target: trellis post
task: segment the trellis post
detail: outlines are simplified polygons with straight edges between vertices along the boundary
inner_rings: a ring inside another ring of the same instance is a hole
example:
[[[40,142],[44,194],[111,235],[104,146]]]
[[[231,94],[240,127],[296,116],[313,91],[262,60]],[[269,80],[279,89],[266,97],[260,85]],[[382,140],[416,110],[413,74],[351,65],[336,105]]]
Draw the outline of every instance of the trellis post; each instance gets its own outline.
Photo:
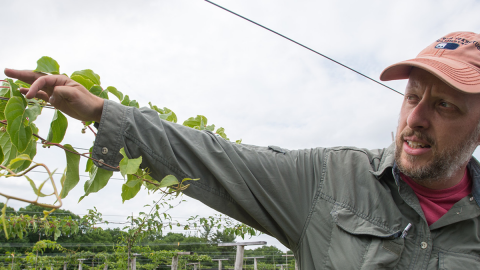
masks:
[[[137,256],[142,255],[138,253],[134,253],[133,255],[132,253],[133,257],[131,263],[131,268],[132,270],[136,270],[136,260]]]
[[[266,257],[263,256],[259,256],[261,257],[246,257],[243,259],[254,259],[254,270],[257,270],[258,269],[257,264],[257,259],[264,258]]]
[[[178,268],[178,259],[180,255],[192,255],[195,253],[191,252],[177,252],[175,256],[172,257],[172,261],[171,270],[177,270]]]
[[[288,265],[288,257],[294,257],[294,255],[290,254],[285,254],[287,255],[283,255],[281,256],[286,257],[286,265]],[[295,260],[295,270],[298,270],[298,267],[296,259]],[[287,267],[288,269],[288,266]]]
[[[193,265],[194,266],[194,270],[197,270],[197,265],[201,264],[199,263],[190,263],[186,265]]]
[[[82,265],[84,260],[87,260],[85,259],[78,259],[79,263],[79,268],[77,269],[82,270]]]
[[[218,261],[219,265],[218,270],[222,270],[222,261],[226,261],[227,260],[228,262],[229,259],[214,259],[211,261]]]
[[[244,253],[244,248],[245,246],[256,245],[265,245],[268,243],[265,241],[258,241],[256,242],[249,242],[229,243],[219,243],[218,246],[237,246],[237,250],[235,264],[235,270],[242,270]]]

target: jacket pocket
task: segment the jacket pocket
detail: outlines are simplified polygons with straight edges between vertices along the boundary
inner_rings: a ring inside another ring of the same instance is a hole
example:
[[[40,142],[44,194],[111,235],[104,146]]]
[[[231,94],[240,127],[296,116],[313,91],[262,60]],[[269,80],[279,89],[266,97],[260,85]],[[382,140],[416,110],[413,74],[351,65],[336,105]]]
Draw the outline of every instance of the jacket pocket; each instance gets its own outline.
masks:
[[[470,270],[480,269],[480,258],[472,255],[453,253],[449,253],[441,252],[439,254],[439,265],[438,269],[443,270],[469,269]]]
[[[374,222],[370,221],[366,218],[354,213],[350,210],[339,205],[335,205],[331,213],[334,222],[336,226],[333,226],[329,251],[329,263],[326,264],[333,269],[393,269],[399,261],[404,248],[404,239],[400,238],[401,230],[393,230]],[[401,228],[400,224],[395,227]]]

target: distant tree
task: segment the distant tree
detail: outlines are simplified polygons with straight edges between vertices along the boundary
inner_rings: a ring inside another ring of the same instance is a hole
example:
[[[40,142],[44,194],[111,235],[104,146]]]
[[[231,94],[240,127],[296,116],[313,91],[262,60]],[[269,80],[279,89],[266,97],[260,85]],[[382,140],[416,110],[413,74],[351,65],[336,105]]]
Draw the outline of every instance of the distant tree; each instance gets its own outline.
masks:
[[[277,264],[286,262],[285,261],[285,257],[281,256],[286,254],[275,246],[263,246],[252,250],[245,250],[245,257],[259,257],[263,256],[266,258],[262,259],[257,260],[261,262],[274,265]]]
[[[204,224],[203,226],[202,224],[203,230],[202,234],[201,232],[201,237],[205,239],[203,240],[210,241],[210,236],[212,232],[213,226],[208,224]]]
[[[49,211],[52,209],[34,205],[31,204],[23,208],[20,208],[17,212],[17,214],[21,214],[33,216],[33,215],[42,216],[43,216],[43,211]],[[61,209],[57,209],[52,213],[48,216],[57,217],[64,217],[69,216],[73,218],[71,219],[80,219],[80,216],[79,216],[68,210]]]

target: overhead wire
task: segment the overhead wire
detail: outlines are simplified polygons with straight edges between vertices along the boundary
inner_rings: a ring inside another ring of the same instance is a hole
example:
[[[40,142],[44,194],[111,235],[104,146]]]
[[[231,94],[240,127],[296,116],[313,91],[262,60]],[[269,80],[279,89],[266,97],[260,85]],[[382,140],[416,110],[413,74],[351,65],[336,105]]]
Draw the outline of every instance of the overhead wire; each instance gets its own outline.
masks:
[[[317,51],[298,42],[288,37],[258,23],[241,15],[230,10],[215,3],[208,0],[203,0],[222,9],[230,13],[250,22],[277,35],[286,39],[292,42],[325,58],[335,63],[356,73],[366,78],[399,94],[403,96],[404,94],[368,76],[352,68],[333,59]]]

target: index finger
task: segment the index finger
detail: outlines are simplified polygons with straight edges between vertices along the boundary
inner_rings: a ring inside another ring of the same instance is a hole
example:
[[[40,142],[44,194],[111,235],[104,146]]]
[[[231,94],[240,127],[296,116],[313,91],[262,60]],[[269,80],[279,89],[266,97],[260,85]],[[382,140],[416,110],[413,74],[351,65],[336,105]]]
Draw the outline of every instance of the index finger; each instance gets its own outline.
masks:
[[[37,79],[31,86],[25,96],[28,99],[35,97],[38,91],[42,90],[50,96],[53,92],[53,88],[57,86],[61,86],[66,85],[69,79],[67,76],[61,75],[51,75],[47,76],[42,76]]]
[[[31,84],[39,78],[45,76],[46,76],[46,74],[30,71],[32,70],[18,70],[5,68],[4,72],[6,76],[18,79],[29,84]]]

